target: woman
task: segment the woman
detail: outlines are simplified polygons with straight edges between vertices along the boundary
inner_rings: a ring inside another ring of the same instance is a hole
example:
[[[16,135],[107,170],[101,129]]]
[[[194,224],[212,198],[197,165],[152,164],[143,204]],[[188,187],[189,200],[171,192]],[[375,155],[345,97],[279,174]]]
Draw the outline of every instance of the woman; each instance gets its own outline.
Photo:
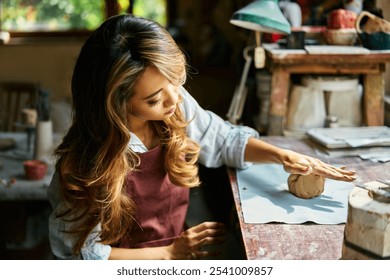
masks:
[[[336,168],[313,158],[269,145],[257,139],[257,132],[247,127],[231,125],[211,112],[203,110],[182,86],[186,79],[186,66],[185,57],[166,30],[158,24],[149,20],[126,15],[109,18],[92,34],[83,46],[75,67],[72,81],[73,107],[73,123],[55,153],[57,157],[56,171],[49,189],[49,196],[53,209],[49,222],[51,247],[55,256],[61,259],[196,259],[215,255],[214,251],[204,250],[204,246],[223,242],[224,230],[222,223],[205,222],[185,230],[185,217],[188,204],[188,189],[199,185],[197,161],[209,167],[225,165],[243,169],[252,162],[273,162],[282,164],[287,172],[303,174],[314,173],[338,180],[352,181],[354,172]]]

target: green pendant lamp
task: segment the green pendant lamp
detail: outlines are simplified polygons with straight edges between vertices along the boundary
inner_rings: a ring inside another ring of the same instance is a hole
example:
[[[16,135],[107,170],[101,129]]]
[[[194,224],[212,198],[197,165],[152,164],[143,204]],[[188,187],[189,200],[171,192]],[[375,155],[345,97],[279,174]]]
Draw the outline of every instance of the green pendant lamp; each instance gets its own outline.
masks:
[[[254,60],[255,68],[260,69],[265,66],[265,51],[261,44],[261,33],[291,34],[291,28],[289,23],[280,10],[278,0],[258,0],[252,2],[243,8],[235,12],[230,20],[231,24],[247,29],[255,31],[256,39],[256,46],[248,46],[244,49],[243,54],[245,62],[240,82],[234,93],[227,116],[229,121],[234,124],[241,118],[243,111],[247,93],[246,82],[252,60]]]
[[[278,4],[279,0],[258,0],[253,2],[239,10],[234,13],[229,23],[231,23],[240,27],[256,31],[264,32],[268,33],[287,34],[291,34],[291,28],[289,23],[281,11]]]

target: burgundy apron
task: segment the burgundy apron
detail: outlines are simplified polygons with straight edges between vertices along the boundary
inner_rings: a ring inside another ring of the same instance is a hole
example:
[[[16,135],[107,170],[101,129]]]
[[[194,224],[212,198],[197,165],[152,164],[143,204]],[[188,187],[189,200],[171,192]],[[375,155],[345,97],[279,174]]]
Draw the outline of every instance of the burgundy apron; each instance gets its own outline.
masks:
[[[126,188],[129,195],[136,205],[135,221],[129,233],[119,245],[123,248],[136,248],[165,246],[171,244],[174,239],[180,235],[183,230],[189,199],[189,189],[175,186],[170,181],[164,167],[164,153],[162,147],[159,146],[147,152],[139,154],[141,161],[137,171],[131,172],[126,179]]]

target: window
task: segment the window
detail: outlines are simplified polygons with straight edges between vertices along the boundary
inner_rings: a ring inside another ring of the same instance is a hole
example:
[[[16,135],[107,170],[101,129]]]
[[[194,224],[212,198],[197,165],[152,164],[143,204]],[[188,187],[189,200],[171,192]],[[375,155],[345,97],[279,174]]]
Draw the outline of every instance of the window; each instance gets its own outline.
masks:
[[[80,31],[90,31],[96,29],[106,18],[115,14],[130,12],[136,15],[147,17],[155,20],[163,25],[167,25],[167,0],[75,0],[0,0],[2,3],[1,28],[12,33],[28,33],[35,34],[42,32],[46,33]]]
[[[59,31],[72,30],[94,30],[104,19],[104,1],[82,0],[3,0],[3,17],[2,24],[3,29],[13,32]]]
[[[162,25],[165,26],[167,25],[167,1],[165,0],[147,0],[149,1],[141,0],[134,0],[133,13],[133,14],[152,19],[158,22]]]

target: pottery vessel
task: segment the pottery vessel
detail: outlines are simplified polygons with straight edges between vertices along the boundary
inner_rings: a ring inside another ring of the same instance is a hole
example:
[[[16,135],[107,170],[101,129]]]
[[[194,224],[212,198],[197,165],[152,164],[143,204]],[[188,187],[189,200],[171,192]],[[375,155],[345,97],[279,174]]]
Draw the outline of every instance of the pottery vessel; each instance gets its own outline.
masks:
[[[26,178],[29,180],[40,180],[44,178],[46,174],[48,169],[48,165],[46,162],[38,160],[28,160],[23,162]]]

